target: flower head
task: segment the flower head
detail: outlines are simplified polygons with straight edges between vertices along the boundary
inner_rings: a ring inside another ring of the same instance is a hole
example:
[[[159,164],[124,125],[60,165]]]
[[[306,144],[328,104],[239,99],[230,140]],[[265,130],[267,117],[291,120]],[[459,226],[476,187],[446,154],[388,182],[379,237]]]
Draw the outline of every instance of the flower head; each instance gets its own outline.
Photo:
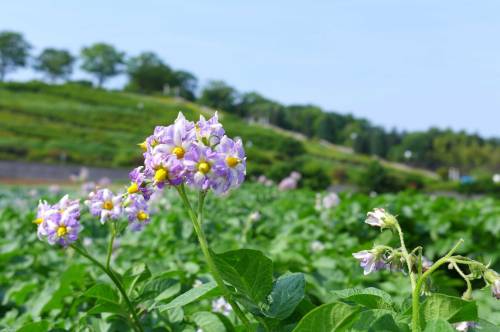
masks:
[[[372,211],[367,213],[367,218],[364,222],[372,226],[375,226],[383,228],[388,228],[392,227],[396,224],[396,220],[394,216],[388,213],[382,208],[376,208]]]
[[[494,283],[493,282],[491,286],[492,288],[492,294],[497,300],[500,299],[500,279],[496,279]]]
[[[80,212],[79,200],[70,200],[66,194],[59,202],[52,206],[49,205],[45,202],[40,202],[38,207],[37,216],[35,222],[38,226],[37,233],[40,239],[46,238],[48,243],[52,245],[57,243],[63,246],[66,246],[76,241],[81,230],[81,226],[79,222]]]
[[[215,152],[209,147],[196,143],[186,155],[184,159],[184,164],[186,168],[186,181],[188,185],[203,190],[211,189],[219,190],[219,187],[224,186],[224,177],[225,173],[223,168],[221,168],[219,164],[223,162],[220,160],[223,156]]]
[[[195,126],[196,130],[196,136],[198,141],[206,146],[213,147],[219,144],[221,139],[224,135],[225,131],[222,125],[218,120],[218,114],[219,113],[215,112],[214,116],[207,121],[201,114],[200,119]]]
[[[148,210],[148,205],[145,199],[142,195],[137,194],[133,194],[128,196],[124,204],[125,206],[125,212],[128,216],[129,226],[133,231],[138,231],[142,230],[145,225],[149,224],[150,220],[150,216]]]
[[[230,304],[222,297],[221,297],[213,301],[212,302],[212,311],[215,312],[221,313],[226,316],[229,316],[232,310],[232,308]]]
[[[324,250],[325,249],[325,245],[320,241],[318,240],[316,240],[312,242],[310,246],[311,251],[316,252],[320,252]]]
[[[166,156],[170,155],[174,156],[178,159],[182,159],[191,146],[194,142],[196,137],[194,128],[196,127],[192,121],[187,121],[183,114],[180,112],[174,124],[166,127],[160,126],[156,127],[152,138],[149,139],[148,146],[148,152],[154,155],[159,154]]]
[[[453,324],[454,329],[461,332],[465,332],[469,331],[469,329],[478,327],[478,324],[474,322],[466,321],[462,322]]]
[[[122,211],[121,200],[122,202],[122,195],[114,195],[112,191],[108,189],[101,189],[94,192],[91,192],[88,197],[89,199],[84,202],[89,208],[92,215],[100,218],[101,223],[105,223],[109,219],[117,219],[120,215]]]
[[[243,183],[246,173],[246,158],[245,153],[241,139],[233,140],[226,136],[223,136],[218,146],[217,144],[216,150],[219,154],[219,161],[217,165],[219,170],[224,173],[225,179],[225,185],[222,189],[222,192],[226,191],[232,188],[237,188]]]
[[[141,193],[143,197],[148,201],[153,193],[153,190],[151,186],[149,186],[146,180],[146,176],[143,171],[144,167],[140,166],[132,170],[129,174],[129,178],[131,181],[131,183],[127,189],[127,193],[130,194]]]
[[[383,259],[381,251],[375,248],[371,250],[365,250],[352,254],[354,258],[358,259],[360,261],[360,265],[364,270],[364,275],[374,272],[379,270],[388,268],[388,266]]]

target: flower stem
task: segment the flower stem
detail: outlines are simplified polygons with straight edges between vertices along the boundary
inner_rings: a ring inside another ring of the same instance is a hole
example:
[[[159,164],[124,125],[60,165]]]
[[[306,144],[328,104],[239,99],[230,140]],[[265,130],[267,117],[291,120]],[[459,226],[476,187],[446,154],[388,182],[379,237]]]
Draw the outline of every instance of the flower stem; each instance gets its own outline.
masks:
[[[451,263],[454,268],[464,280],[466,282],[467,288],[466,292],[464,292],[463,298],[469,300],[472,298],[472,287],[471,283],[469,279],[454,260]]]
[[[108,248],[106,260],[106,267],[109,271],[110,267],[111,256],[112,254],[114,241],[116,236],[116,223],[117,222],[113,221],[111,227],[111,235],[110,240],[108,244]]]
[[[442,265],[448,262],[448,260],[458,248],[464,241],[463,239],[460,239],[455,245],[445,256],[441,258],[430,267],[417,281],[416,286],[412,294],[412,332],[421,332],[420,321],[420,295],[422,286],[426,279],[437,269]]]
[[[395,226],[397,231],[399,235],[401,246],[403,253],[407,266],[412,288],[412,292],[415,289],[416,285],[415,275],[412,270],[412,266],[411,257],[409,254],[405,244],[404,239],[403,233],[399,223],[396,222]]]
[[[236,315],[242,322],[246,326],[247,330],[250,330],[250,322],[240,308],[237,303],[232,300],[230,291],[225,284],[210,252],[207,240],[202,228],[203,208],[206,192],[200,192],[198,204],[198,213],[195,213],[188,199],[183,186],[180,186],[176,187],[181,198],[187,210],[198,238],[199,243],[203,253],[209,269],[217,284],[223,293],[223,295],[226,300],[231,306]]]
[[[124,299],[125,302],[129,310],[131,317],[127,317],[131,320],[131,324],[135,331],[143,332],[143,330],[134,308],[124,288],[119,280],[115,275],[111,269],[107,268],[101,263],[84,250],[76,245],[71,245],[72,248],[80,254],[89,260],[102,270],[102,271],[106,273],[111,280],[115,285]]]

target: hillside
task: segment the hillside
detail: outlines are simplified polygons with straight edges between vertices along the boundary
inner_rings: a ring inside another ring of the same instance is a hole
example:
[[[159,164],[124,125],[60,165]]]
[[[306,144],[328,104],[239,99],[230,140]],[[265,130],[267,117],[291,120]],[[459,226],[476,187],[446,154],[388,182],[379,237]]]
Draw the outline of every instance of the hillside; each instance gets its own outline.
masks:
[[[181,100],[159,96],[149,96],[120,92],[112,92],[71,84],[57,86],[33,82],[29,83],[8,83],[0,85],[0,159],[11,160],[40,161],[50,163],[64,163],[112,167],[137,165],[142,158],[136,145],[152,132],[155,125],[171,123],[180,110],[191,120],[202,114],[209,117],[214,110]],[[305,182],[309,181],[312,187],[320,187],[330,182],[339,183],[351,183],[372,164],[374,159],[322,141],[310,140],[302,136],[279,129],[247,122],[236,116],[221,112],[220,116],[229,135],[242,137],[246,143],[249,161],[249,174],[254,175],[263,174],[276,179],[286,176],[290,171],[296,169],[305,174]],[[383,165],[397,178],[421,178],[424,182],[433,181],[434,173],[409,168],[403,165],[381,161]]]

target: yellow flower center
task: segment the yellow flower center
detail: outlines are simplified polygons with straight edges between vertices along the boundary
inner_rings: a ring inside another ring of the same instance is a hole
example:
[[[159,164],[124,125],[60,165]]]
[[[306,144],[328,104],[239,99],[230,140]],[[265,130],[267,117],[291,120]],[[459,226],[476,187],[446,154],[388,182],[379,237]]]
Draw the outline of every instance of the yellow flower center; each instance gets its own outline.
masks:
[[[143,142],[137,145],[142,149],[145,153],[147,150],[147,144],[145,140],[144,142]]]
[[[154,178],[155,182],[164,182],[166,179],[168,175],[168,170],[162,167],[160,168],[159,168],[155,171]]]
[[[235,157],[230,156],[226,158],[226,162],[228,166],[232,168],[236,166],[240,163],[240,159],[239,159]]]
[[[172,153],[176,155],[178,159],[182,159],[184,157],[185,151],[182,147],[178,146],[176,147],[172,150]]]
[[[139,191],[139,187],[138,187],[137,183],[134,182],[128,187],[127,191],[129,194],[133,194],[138,192]]]
[[[154,147],[158,145],[160,143],[155,139],[153,139],[151,143],[151,146]]]
[[[109,210],[113,209],[113,204],[111,200],[108,200],[103,203],[103,208],[107,210]]]
[[[205,162],[200,162],[198,165],[198,171],[199,171],[204,174],[208,173],[210,171],[211,167],[209,163]]]
[[[139,221],[143,221],[148,219],[149,217],[149,216],[146,212],[142,211],[139,211],[137,214],[137,218]]]
[[[58,237],[62,237],[66,235],[67,233],[67,227],[63,225],[62,225],[57,228],[57,235]]]
[[[43,219],[42,218],[38,218],[36,219],[32,222],[38,225],[40,225],[43,221]]]

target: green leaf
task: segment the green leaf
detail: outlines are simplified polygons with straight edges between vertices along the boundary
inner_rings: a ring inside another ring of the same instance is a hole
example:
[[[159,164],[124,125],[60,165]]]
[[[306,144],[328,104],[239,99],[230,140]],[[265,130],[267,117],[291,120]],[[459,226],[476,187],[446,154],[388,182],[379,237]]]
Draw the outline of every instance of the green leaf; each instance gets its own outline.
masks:
[[[437,319],[439,320],[432,321],[427,323],[424,332],[456,332],[452,325],[450,325],[447,321],[442,319]]]
[[[283,320],[292,314],[295,308],[304,297],[305,289],[305,279],[303,273],[294,273],[292,274],[284,275],[277,279],[271,292],[268,298],[269,308],[262,313],[268,317]]]
[[[375,288],[371,288],[359,289],[352,288],[333,292],[335,300],[340,300],[348,302],[352,302],[372,309],[393,309],[393,304],[391,296],[387,293],[379,289]]]
[[[180,295],[173,300],[167,304],[154,307],[150,309],[157,309],[161,312],[177,307],[181,307],[195,301],[210,292],[214,290],[218,289],[215,282],[210,282],[202,285],[198,287],[193,288],[186,292]]]
[[[17,332],[44,332],[48,331],[49,327],[49,322],[45,320],[41,321],[24,325],[19,329],[18,328]]]
[[[84,296],[100,299],[110,302],[114,303],[118,303],[119,299],[119,297],[117,293],[110,285],[102,283],[98,283],[93,286],[84,293]]]
[[[325,304],[316,308],[303,317],[293,331],[294,332],[320,332],[343,331],[345,330],[353,324],[355,320],[355,316],[359,313],[360,307],[338,302]]]
[[[471,328],[468,332],[498,332],[499,328],[499,326],[485,320],[480,319],[478,322],[478,326],[476,327]]]
[[[381,309],[374,309],[361,312],[359,316],[354,324],[352,328],[352,332],[357,331],[367,331],[372,332],[376,331],[397,332],[402,331],[395,321],[393,315],[395,313],[389,310]]]
[[[267,296],[272,290],[272,284],[273,264],[271,260],[265,256],[259,251],[247,249],[231,251],[215,255],[215,262],[222,275],[223,279],[256,304],[265,301]]]
[[[452,323],[466,321],[477,321],[478,317],[476,303],[472,301],[467,301],[457,297],[454,297],[442,294],[433,294],[427,298],[421,306],[422,320],[427,322],[442,319]]]
[[[213,314],[213,313],[201,311],[196,313],[192,315],[192,318],[198,327],[202,328],[203,332],[225,332],[226,328],[217,315]]]
[[[147,299],[154,298],[155,302],[159,302],[163,300],[166,300],[177,294],[181,290],[181,286],[178,280],[167,278],[160,277],[149,281],[145,285],[142,290],[140,297],[141,301],[143,301]]]
[[[108,302],[103,302],[98,304],[92,308],[88,311],[87,310],[87,315],[94,315],[102,313],[113,313],[123,315],[125,314],[123,309],[119,304]]]

